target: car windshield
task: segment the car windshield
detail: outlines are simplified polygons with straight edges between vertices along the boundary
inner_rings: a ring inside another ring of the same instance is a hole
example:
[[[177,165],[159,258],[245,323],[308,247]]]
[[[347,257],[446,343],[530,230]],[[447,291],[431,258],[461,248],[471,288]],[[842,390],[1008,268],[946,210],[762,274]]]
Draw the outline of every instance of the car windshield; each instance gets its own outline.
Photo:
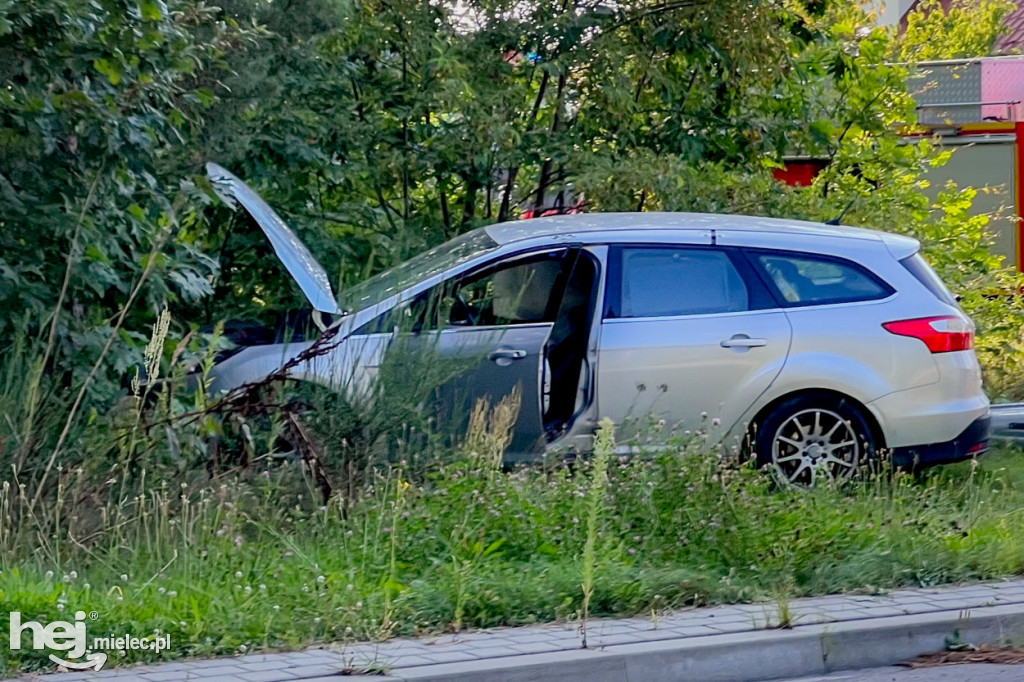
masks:
[[[376,304],[408,288],[417,282],[434,276],[495,249],[499,245],[481,228],[460,236],[425,252],[403,263],[382,272],[342,292],[339,298],[340,307],[348,314]]]

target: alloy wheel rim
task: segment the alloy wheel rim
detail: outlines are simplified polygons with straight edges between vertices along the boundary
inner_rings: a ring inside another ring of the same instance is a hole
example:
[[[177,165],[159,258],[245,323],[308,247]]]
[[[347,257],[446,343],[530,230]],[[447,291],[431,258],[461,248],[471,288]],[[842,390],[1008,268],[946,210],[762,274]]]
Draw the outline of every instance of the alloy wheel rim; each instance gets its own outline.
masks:
[[[835,412],[825,409],[808,409],[794,414],[782,423],[774,435],[772,442],[772,462],[777,472],[784,481],[794,485],[813,486],[823,480],[833,482],[848,478],[857,471],[860,460],[861,448],[857,435],[849,421]]]

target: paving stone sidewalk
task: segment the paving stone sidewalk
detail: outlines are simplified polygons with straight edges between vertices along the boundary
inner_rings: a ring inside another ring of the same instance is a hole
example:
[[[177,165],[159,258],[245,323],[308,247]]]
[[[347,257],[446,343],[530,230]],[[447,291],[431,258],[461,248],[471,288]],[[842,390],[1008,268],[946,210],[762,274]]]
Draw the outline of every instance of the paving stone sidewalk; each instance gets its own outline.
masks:
[[[427,668],[432,665],[489,660],[533,654],[552,654],[581,648],[579,624],[564,623],[489,630],[414,639],[396,639],[381,643],[340,646],[285,653],[253,654],[227,658],[173,662],[94,672],[77,672],[17,677],[48,682],[83,682],[115,678],[121,682],[281,682],[300,680],[307,682],[341,682],[337,676],[344,671],[395,671]],[[898,590],[884,595],[840,595],[792,600],[787,606],[794,626],[858,621],[895,616],[960,612],[983,607],[1024,604],[1024,579],[929,589]],[[588,628],[588,644],[593,648],[751,632],[779,626],[777,604],[755,604],[688,609],[654,617],[592,620]]]

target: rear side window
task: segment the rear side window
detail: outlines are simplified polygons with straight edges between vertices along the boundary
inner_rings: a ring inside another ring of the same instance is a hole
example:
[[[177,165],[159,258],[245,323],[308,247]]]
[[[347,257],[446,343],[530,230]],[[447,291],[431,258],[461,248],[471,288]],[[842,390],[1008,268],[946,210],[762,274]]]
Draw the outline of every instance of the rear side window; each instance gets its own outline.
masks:
[[[710,314],[745,311],[749,309],[749,294],[744,280],[728,255],[721,251],[708,249],[643,247],[621,248],[620,283],[621,287],[619,304],[611,316],[622,318],[642,318]]]
[[[940,300],[950,305],[959,307],[956,299],[920,253],[917,253],[899,262],[927,289]]]
[[[804,306],[864,301],[884,298],[893,293],[893,289],[863,268],[847,260],[805,254],[763,253],[755,254],[754,259],[766,273],[787,306]]]

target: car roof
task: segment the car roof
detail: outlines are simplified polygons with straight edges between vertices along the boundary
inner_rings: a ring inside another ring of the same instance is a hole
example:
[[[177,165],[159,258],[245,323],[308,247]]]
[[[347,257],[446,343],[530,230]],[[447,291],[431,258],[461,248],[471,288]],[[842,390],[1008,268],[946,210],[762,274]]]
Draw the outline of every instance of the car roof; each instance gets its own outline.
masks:
[[[557,237],[564,239],[569,235],[582,235],[594,232],[660,230],[738,231],[845,238],[882,242],[899,258],[915,253],[920,244],[912,238],[863,228],[796,220],[738,215],[672,212],[640,212],[636,213],[593,213],[555,216],[495,224],[485,228],[488,235],[501,245],[534,238]]]

